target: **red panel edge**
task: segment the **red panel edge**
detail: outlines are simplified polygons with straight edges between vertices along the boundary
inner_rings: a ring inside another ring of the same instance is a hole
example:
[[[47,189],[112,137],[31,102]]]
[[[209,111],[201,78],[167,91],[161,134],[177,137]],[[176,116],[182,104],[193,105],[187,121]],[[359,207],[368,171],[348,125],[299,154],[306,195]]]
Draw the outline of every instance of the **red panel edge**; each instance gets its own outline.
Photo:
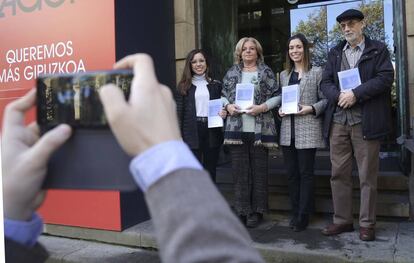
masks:
[[[106,230],[121,231],[122,229],[121,211],[120,204],[120,192],[116,191],[91,191],[69,190],[48,190],[45,201],[38,211],[46,223],[90,228]]]

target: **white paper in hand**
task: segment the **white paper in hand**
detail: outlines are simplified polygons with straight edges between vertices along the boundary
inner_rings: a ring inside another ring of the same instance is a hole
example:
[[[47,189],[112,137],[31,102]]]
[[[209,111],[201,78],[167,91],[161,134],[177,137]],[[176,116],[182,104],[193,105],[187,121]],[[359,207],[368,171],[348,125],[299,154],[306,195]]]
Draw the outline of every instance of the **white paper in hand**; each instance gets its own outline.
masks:
[[[340,87],[341,91],[346,91],[351,90],[355,88],[360,85],[361,85],[361,81],[359,71],[359,69],[357,68],[347,70],[338,72],[338,75]]]
[[[246,108],[253,105],[254,103],[254,85],[249,83],[240,83],[236,85],[236,99],[235,104],[239,106],[241,110],[241,111],[246,112]]]
[[[282,112],[286,114],[294,114],[298,112],[299,110],[299,105],[298,107],[299,99],[299,85],[295,84],[297,85],[293,85],[282,87]]]
[[[208,128],[224,127],[223,126],[223,120],[219,115],[220,110],[221,112],[222,106],[222,100],[220,99],[216,99],[214,100],[209,100],[208,117]]]

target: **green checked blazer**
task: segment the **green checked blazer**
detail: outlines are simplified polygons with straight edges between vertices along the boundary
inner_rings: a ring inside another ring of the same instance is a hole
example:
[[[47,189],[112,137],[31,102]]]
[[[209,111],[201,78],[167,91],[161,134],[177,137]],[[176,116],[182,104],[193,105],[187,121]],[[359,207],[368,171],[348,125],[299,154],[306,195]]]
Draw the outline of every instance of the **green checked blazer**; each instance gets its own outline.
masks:
[[[295,125],[295,146],[297,149],[320,148],[326,147],[326,145],[322,135],[323,113],[326,107],[328,101],[327,100],[320,90],[320,84],[322,77],[322,69],[319,67],[312,67],[311,70],[303,74],[299,87],[300,91],[300,100],[299,104],[313,106],[316,114],[299,115],[295,115],[294,119]],[[291,119],[290,115],[286,115],[282,120],[280,134],[280,145],[285,146],[290,146],[291,140]],[[291,73],[285,70],[280,75],[280,82],[282,87],[283,87],[288,85]]]

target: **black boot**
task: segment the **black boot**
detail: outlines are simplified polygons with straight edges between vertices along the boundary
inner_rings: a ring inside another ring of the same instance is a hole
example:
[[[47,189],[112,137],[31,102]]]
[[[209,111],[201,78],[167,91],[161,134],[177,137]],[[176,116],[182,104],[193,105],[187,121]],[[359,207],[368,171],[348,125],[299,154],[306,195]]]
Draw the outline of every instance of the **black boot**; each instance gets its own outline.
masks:
[[[244,226],[246,226],[247,216],[245,215],[238,215],[238,217],[241,222]]]
[[[298,222],[298,216],[297,214],[293,214],[290,219],[289,224],[289,228],[293,229],[297,224]]]
[[[293,227],[293,231],[298,232],[304,231],[307,227],[309,223],[309,215],[301,214],[298,218],[297,224]]]
[[[247,218],[246,227],[250,228],[254,228],[256,227],[260,224],[263,219],[263,214],[255,212],[255,213],[250,214]]]

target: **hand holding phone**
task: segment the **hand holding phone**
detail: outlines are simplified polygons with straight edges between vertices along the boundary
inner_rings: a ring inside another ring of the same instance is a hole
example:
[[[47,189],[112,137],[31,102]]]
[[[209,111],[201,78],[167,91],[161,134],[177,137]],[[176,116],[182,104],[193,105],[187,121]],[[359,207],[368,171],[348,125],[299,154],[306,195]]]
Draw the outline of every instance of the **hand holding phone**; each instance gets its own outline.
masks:
[[[75,74],[48,75],[39,77],[37,81],[37,118],[40,129],[43,133],[62,123],[69,124],[74,130],[72,137],[60,148],[54,153],[48,164],[48,173],[43,186],[47,188],[64,189],[91,189],[131,191],[137,188],[128,168],[130,158],[121,148],[107,125],[107,119],[98,93],[102,86],[109,83],[116,85],[124,99],[128,98],[133,75],[131,70],[113,70],[109,71],[90,72]]]
[[[170,89],[166,86],[159,83],[155,73],[153,61],[149,55],[143,54],[129,55],[115,64],[115,69],[134,68],[134,80],[132,84],[130,98],[126,101],[119,89],[113,85],[108,85],[102,88],[100,94],[110,126],[118,141],[126,152],[131,156],[136,156],[152,146],[166,141],[177,140],[181,140],[176,111],[176,106]]]
[[[36,97],[34,88],[22,97],[8,104],[4,112],[2,142],[2,175],[4,204],[4,216],[9,219],[20,220],[25,221],[30,219],[35,209],[37,209],[44,199],[44,193],[41,189],[46,173],[47,163],[50,157],[64,142],[68,140],[71,134],[71,128],[66,125],[61,125],[49,131],[39,139],[39,132],[34,122],[27,126],[24,123],[25,114],[34,106]]]

